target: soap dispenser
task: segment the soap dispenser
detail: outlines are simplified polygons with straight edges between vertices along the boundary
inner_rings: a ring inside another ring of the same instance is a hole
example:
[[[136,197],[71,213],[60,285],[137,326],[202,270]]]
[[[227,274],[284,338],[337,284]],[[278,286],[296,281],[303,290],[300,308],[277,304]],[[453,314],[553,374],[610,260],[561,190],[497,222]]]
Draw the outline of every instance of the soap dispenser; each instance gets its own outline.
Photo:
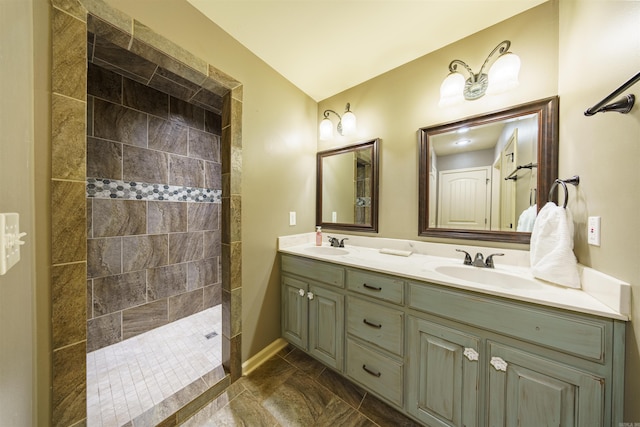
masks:
[[[322,233],[321,228],[322,227],[318,226],[316,228],[316,243],[315,241],[316,246],[321,246],[322,244]]]

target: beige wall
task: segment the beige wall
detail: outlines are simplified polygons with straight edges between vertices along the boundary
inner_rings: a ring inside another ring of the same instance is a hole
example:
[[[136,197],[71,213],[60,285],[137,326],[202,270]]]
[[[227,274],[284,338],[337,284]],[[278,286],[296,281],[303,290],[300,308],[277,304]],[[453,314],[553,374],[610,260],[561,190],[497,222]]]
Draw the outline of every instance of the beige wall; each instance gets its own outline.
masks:
[[[640,1],[578,1],[562,0],[560,4],[559,67],[558,81],[560,101],[560,142],[559,169],[562,176],[579,175],[582,180],[571,205],[577,231],[575,251],[581,262],[632,284],[633,318],[640,319],[640,265],[637,258],[640,254],[640,225],[637,220],[640,204],[638,189],[640,185],[640,108],[637,104],[629,114],[602,113],[586,118],[582,111],[594,105],[640,71]],[[640,422],[640,328],[633,321],[627,329],[626,389],[625,398],[625,422]],[[586,245],[586,224],[588,216],[601,216],[602,226],[601,247]],[[640,96],[640,82],[626,92]]]
[[[276,260],[276,236],[314,231],[315,215],[315,175],[309,173],[315,166],[317,110],[316,103],[214,24],[205,18],[184,0],[154,1],[151,8],[148,2],[133,2],[129,0],[108,0],[109,4],[125,13],[241,82],[244,90],[243,107],[242,244],[243,248],[242,341],[242,359],[246,360],[280,336],[280,288]],[[288,226],[289,211],[297,211],[297,226]]]
[[[424,127],[555,95],[557,91],[557,7],[549,2],[529,11],[386,73],[319,103],[318,118],[325,108],[340,111],[348,101],[358,120],[358,135],[348,138],[338,136],[331,141],[319,141],[318,149],[323,150],[373,138],[381,138],[379,237],[416,239],[418,226],[418,156],[417,129]],[[440,84],[448,73],[448,63],[454,59],[462,59],[477,72],[488,54],[500,42],[506,39],[512,40],[511,50],[519,55],[523,64],[520,74],[521,85],[515,90],[503,95],[489,96],[451,108],[443,109],[437,108]]]
[[[636,106],[630,114],[607,113],[585,118],[583,111],[597,102],[640,70],[640,2],[611,0],[559,0],[544,4],[319,103],[318,116],[327,108],[338,109],[348,101],[358,118],[359,136],[349,139],[339,138],[329,142],[319,142],[319,150],[375,137],[381,137],[380,236],[417,239],[417,128],[423,127],[558,94],[560,98],[560,144],[559,177],[581,176],[578,190],[570,189],[570,204],[576,225],[575,251],[580,262],[631,283],[634,291],[634,318],[640,317],[640,268],[635,258],[640,254],[640,226],[636,220],[640,207],[637,189],[640,184],[640,107]],[[507,94],[492,97],[487,96],[458,108],[441,109],[437,108],[439,85],[446,75],[448,62],[456,58],[466,61],[476,72],[490,50],[502,39],[512,40],[511,50],[521,57],[520,87]],[[640,422],[640,408],[637,404],[640,388],[640,330],[632,323],[627,331],[627,355],[625,421]],[[602,244],[599,248],[586,245],[586,222],[589,215],[602,217]],[[640,82],[630,92],[640,95]],[[492,243],[475,242],[480,246]]]
[[[33,59],[31,55],[33,48],[33,1],[0,0],[0,95],[0,185],[0,213],[17,212],[20,216],[20,229],[28,235],[23,239],[26,243],[21,249],[21,261],[0,278],[0,420],[7,425],[33,425],[34,361],[34,304],[35,286],[34,255],[35,251],[33,194],[34,104]]]

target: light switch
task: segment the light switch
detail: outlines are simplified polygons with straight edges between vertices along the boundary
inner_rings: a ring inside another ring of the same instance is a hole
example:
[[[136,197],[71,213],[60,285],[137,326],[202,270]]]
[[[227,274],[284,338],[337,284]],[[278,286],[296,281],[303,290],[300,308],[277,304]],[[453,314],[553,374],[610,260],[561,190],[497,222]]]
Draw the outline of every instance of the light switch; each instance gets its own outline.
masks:
[[[291,226],[295,226],[296,224],[296,213],[295,211],[291,211],[290,213],[289,211],[289,225]]]
[[[19,232],[19,215],[16,213],[2,213],[0,216],[0,275],[4,275],[8,270],[20,260],[20,246],[25,243],[20,239],[27,234]]]

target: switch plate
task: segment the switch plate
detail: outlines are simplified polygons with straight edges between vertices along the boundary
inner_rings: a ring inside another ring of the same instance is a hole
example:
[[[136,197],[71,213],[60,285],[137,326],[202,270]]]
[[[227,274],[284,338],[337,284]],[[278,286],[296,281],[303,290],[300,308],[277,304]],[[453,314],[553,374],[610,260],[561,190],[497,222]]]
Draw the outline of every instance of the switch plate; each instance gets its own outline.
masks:
[[[290,213],[289,211],[289,225],[291,226],[295,226],[296,224],[296,213],[295,211],[291,211]]]
[[[595,246],[600,246],[601,238],[601,217],[588,217],[588,244]]]
[[[27,234],[19,232],[19,215],[16,213],[2,213],[0,216],[0,275],[4,275],[8,270],[20,260],[20,246],[24,244],[20,239]]]
[[[337,212],[333,211],[332,214],[332,221],[333,223],[337,223]]]

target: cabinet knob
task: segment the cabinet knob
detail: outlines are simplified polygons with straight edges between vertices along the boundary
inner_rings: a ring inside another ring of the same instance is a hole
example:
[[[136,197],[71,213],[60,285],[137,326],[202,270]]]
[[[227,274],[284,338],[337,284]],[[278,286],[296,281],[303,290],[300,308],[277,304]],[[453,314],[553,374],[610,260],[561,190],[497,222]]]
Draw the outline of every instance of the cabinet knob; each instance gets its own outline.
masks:
[[[306,293],[304,289],[299,289],[299,291],[298,292],[300,296],[305,296],[305,292]]]
[[[313,300],[314,298],[314,294],[312,292],[308,292],[307,294],[307,298],[310,300]]]
[[[498,371],[502,371],[506,372],[508,365],[506,361],[499,357],[492,357],[490,361],[490,364]]]
[[[467,357],[468,360],[473,361],[477,361],[479,358],[479,354],[475,349],[471,348],[465,348],[463,353],[465,357]]]

